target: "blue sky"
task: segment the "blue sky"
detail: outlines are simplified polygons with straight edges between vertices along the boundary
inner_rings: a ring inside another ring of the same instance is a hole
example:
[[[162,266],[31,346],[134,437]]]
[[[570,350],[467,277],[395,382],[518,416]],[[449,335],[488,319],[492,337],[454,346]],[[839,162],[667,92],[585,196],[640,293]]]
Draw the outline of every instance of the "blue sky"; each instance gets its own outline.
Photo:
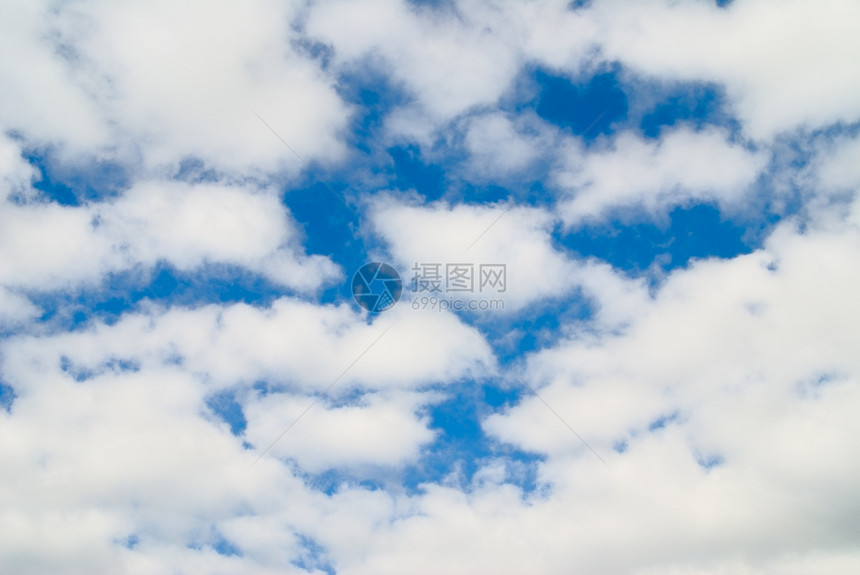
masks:
[[[242,4],[2,3],[0,21],[0,462],[0,571],[12,573],[390,573],[853,574],[860,568],[857,443],[860,234],[860,82],[853,70],[860,47],[851,24],[860,14],[849,0],[446,2],[256,0]],[[404,282],[398,303],[382,312],[364,310],[352,292],[355,271],[371,261],[391,264]]]

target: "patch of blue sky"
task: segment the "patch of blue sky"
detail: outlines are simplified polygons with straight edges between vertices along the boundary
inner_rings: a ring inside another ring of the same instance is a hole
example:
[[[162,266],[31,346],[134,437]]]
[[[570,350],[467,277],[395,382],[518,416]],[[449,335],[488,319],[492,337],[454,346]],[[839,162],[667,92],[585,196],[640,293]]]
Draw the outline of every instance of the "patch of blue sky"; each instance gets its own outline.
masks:
[[[244,415],[241,404],[237,400],[235,390],[224,390],[210,396],[206,400],[206,405],[212,412],[216,416],[229,426],[231,433],[235,436],[241,436],[247,427],[247,421]]]
[[[136,534],[132,534],[118,542],[128,549],[133,549],[140,543],[140,539]]]
[[[116,196],[129,185],[129,175],[126,167],[121,164],[105,160],[91,159],[77,163],[58,160],[56,151],[48,149],[28,149],[23,157],[37,172],[37,177],[32,186],[41,193],[43,199],[67,206],[79,206],[91,201],[96,201]]]
[[[126,313],[136,311],[144,301],[173,306],[196,307],[212,303],[227,304],[243,302],[250,305],[265,306],[278,297],[297,294],[257,274],[237,266],[225,264],[205,264],[195,270],[179,270],[164,261],[149,269],[135,269],[108,274],[100,285],[82,286],[72,290],[28,293],[28,297],[44,312],[40,321],[56,329],[77,329],[85,327],[92,321],[102,321],[110,325]]]
[[[17,397],[17,395],[13,387],[0,381],[0,409],[4,409],[7,413],[11,413],[13,405]]]
[[[456,312],[465,322],[478,328],[492,347],[498,361],[503,365],[515,362],[524,354],[536,351],[552,345],[564,336],[564,331],[574,325],[586,322],[593,317],[595,309],[590,301],[584,296],[581,290],[577,289],[564,297],[540,300],[517,312],[491,310],[481,311],[460,311]],[[534,278],[538,283],[542,278]]]
[[[243,555],[239,547],[228,540],[219,532],[213,526],[211,538],[203,542],[195,542],[187,545],[188,549],[199,550],[209,547],[220,555],[229,557],[232,556],[242,557]]]
[[[600,223],[590,224],[566,234],[560,229],[556,230],[554,238],[558,246],[569,251],[576,256],[586,258],[593,257],[607,262],[628,274],[635,277],[647,275],[658,277],[675,269],[685,267],[693,260],[713,257],[730,258],[753,251],[758,245],[757,236],[750,236],[748,227],[723,217],[718,208],[708,203],[688,206],[679,206],[671,210],[665,220],[656,222],[642,212],[636,220],[636,214],[627,214],[624,219],[610,217]]]
[[[614,65],[592,75],[574,79],[546,70],[538,68],[531,71],[532,80],[537,84],[538,94],[537,99],[524,102],[520,108],[533,106],[535,113],[546,121],[567,131],[573,135],[581,137],[587,147],[601,135],[610,134],[614,129],[614,125],[625,122],[628,114],[628,97],[623,85],[620,67]]]
[[[302,245],[308,254],[325,256],[341,266],[347,276],[346,281],[327,287],[318,299],[322,302],[331,303],[352,297],[348,290],[353,272],[366,262],[366,254],[365,237],[358,232],[361,224],[357,213],[328,188],[331,184],[317,182],[307,186],[288,190],[283,196],[283,200],[302,232]]]
[[[65,355],[60,358],[60,370],[68,375],[78,382],[82,382],[102,374],[109,372],[115,373],[128,372],[137,372],[141,369],[139,363],[133,360],[112,357],[96,366],[86,366],[77,364]]]
[[[353,114],[349,129],[344,135],[346,143],[353,149],[368,156],[373,155],[381,149],[379,144],[384,128],[385,119],[394,109],[410,102],[412,98],[404,89],[393,82],[384,69],[370,57],[341,72],[337,80],[336,89],[339,96],[352,107]]]
[[[299,558],[293,561],[293,565],[302,569],[309,571],[321,571],[329,575],[335,575],[337,571],[329,558],[327,549],[316,540],[307,534],[297,534],[296,538],[302,550]]]
[[[638,111],[640,116],[639,127],[643,135],[648,138],[658,138],[668,128],[673,128],[682,124],[698,129],[709,125],[726,127],[732,134],[737,135],[740,130],[740,123],[729,114],[725,95],[723,89],[715,85],[696,83],[679,83],[664,85],[658,85],[644,81],[642,92],[648,91],[649,95],[641,94],[634,101],[647,102],[647,106],[642,106]]]
[[[304,483],[310,488],[330,496],[335,494],[345,487],[353,488],[360,486],[365,489],[372,490],[390,488],[389,482],[383,477],[391,474],[375,466],[366,466],[361,469],[350,469],[336,468],[314,473],[304,471],[292,461],[292,472],[303,479]],[[284,437],[283,441],[289,441],[289,437]],[[374,486],[372,488],[366,486]]]
[[[291,460],[284,461],[309,487],[331,496],[346,487],[370,490],[404,491],[409,494],[420,494],[422,484],[454,482],[462,489],[470,490],[478,473],[486,465],[504,461],[506,470],[503,481],[519,487],[526,496],[538,490],[538,467],[543,457],[500,442],[486,435],[481,426],[482,419],[495,412],[504,410],[518,403],[523,395],[523,388],[505,387],[491,383],[462,382],[448,389],[446,397],[441,401],[425,407],[421,414],[430,417],[429,427],[436,432],[435,440],[422,447],[420,459],[402,466],[363,465],[356,467],[338,467],[310,474]]]
[[[428,201],[433,201],[445,197],[450,185],[447,179],[443,165],[430,163],[426,163],[422,160],[420,148],[414,143],[391,147],[387,151],[393,162],[392,178],[390,184],[393,189],[406,191],[414,190]]]
[[[481,385],[468,381],[449,389],[449,394],[443,401],[427,407],[427,414],[430,418],[430,428],[437,432],[436,440],[423,448],[421,458],[416,462],[407,466],[403,473],[403,487],[412,493],[420,492],[422,484],[456,480],[460,488],[469,489],[477,472],[485,465],[499,458],[504,458],[509,463],[504,481],[518,486],[527,494],[537,489],[537,467],[543,459],[540,455],[523,451],[487,436],[481,426],[481,421],[496,410],[515,403],[520,396],[516,391],[502,388],[490,384]]]
[[[212,547],[219,555],[226,556],[235,556],[240,557],[243,555],[239,547],[238,547],[222,536],[220,534],[219,537],[213,542]]]
[[[708,471],[725,463],[725,459],[722,455],[716,454],[705,455],[700,453],[696,453],[694,454],[697,464]]]
[[[180,161],[178,167],[173,175],[173,179],[194,184],[194,183],[217,182],[220,178],[219,173],[215,170],[206,166],[204,161],[199,158],[192,156],[188,156]]]
[[[662,415],[653,420],[648,426],[648,432],[654,432],[665,428],[669,425],[679,420],[680,416],[679,412],[675,412],[663,415]]]

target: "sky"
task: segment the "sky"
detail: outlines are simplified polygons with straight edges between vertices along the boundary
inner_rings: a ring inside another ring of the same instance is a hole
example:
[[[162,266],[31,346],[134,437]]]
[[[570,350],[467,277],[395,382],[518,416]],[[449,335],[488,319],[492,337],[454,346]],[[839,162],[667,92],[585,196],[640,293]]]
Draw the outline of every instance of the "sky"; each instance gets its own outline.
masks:
[[[250,0],[246,1],[0,0],[0,572],[9,574],[376,575],[392,574],[853,575],[860,572],[860,78],[860,4],[851,0],[468,0]]]

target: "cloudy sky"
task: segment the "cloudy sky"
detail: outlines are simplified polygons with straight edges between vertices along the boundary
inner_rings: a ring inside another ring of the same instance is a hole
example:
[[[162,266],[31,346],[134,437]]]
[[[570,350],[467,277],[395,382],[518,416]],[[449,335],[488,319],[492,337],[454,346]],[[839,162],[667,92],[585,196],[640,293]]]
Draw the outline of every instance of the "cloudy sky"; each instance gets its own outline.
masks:
[[[853,0],[469,0],[253,0],[247,1],[1,0],[0,25],[0,572],[13,575],[94,574],[397,574],[846,575],[860,573],[860,58],[860,4]],[[395,306],[372,314],[353,299],[353,274],[373,260],[390,264],[401,276],[402,292]]]

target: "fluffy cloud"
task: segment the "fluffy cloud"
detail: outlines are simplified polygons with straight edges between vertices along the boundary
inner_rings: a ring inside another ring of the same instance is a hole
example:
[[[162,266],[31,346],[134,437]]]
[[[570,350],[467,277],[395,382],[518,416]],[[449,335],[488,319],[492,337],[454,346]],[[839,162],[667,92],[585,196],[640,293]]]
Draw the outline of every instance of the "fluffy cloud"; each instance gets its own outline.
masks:
[[[716,3],[693,0],[678,2],[651,0],[631,6],[621,1],[595,2],[593,16],[602,30],[601,45],[606,58],[620,61],[638,71],[663,79],[715,82],[724,87],[746,132],[755,139],[769,139],[780,133],[798,128],[814,128],[840,122],[854,122],[860,119],[860,77],[850,72],[860,48],[852,23],[860,16],[860,7],[849,0],[771,2],[767,0],[752,0],[732,3],[725,9],[717,8]]]
[[[338,276],[339,271],[331,261],[321,256],[307,256],[302,253],[294,228],[277,196],[269,191],[259,191],[224,185],[194,185],[165,181],[138,183],[116,200],[75,207],[39,202],[7,203],[0,215],[1,236],[0,275],[6,285],[29,288],[54,289],[83,282],[96,284],[106,272],[151,265],[163,259],[180,269],[192,270],[206,263],[231,263],[258,272],[281,284],[303,291],[315,290],[322,283]]]
[[[626,133],[618,136],[609,149],[592,152],[580,159],[571,172],[564,172],[559,177],[560,184],[573,191],[572,198],[561,202],[560,208],[567,225],[574,225],[588,219],[598,218],[613,208],[643,208],[653,214],[690,201],[714,201],[730,208],[736,208],[764,165],[764,154],[749,151],[739,144],[730,143],[725,133],[715,129],[696,132],[688,128],[679,128],[665,135],[657,142],[648,142]]]
[[[289,459],[303,473],[362,466],[397,466],[420,456],[420,447],[435,437],[418,408],[438,400],[433,394],[410,392],[409,388],[443,385],[463,377],[479,377],[493,368],[489,349],[478,333],[448,314],[411,312],[393,316],[394,324],[366,323],[362,316],[343,307],[323,307],[284,298],[265,310],[242,305],[148,311],[126,316],[113,325],[97,324],[75,333],[17,337],[4,341],[2,378],[17,394],[10,413],[0,412],[0,454],[5,462],[3,530],[17,533],[0,542],[0,562],[9,569],[49,572],[64,561],[81,570],[112,567],[123,572],[150,573],[195,562],[226,572],[270,573],[309,558],[308,541],[320,540],[347,556],[360,553],[356,543],[369,536],[369,526],[391,516],[390,497],[343,485],[330,497],[312,489],[275,458]],[[207,407],[208,398],[229,387],[242,408],[248,428],[238,436]],[[322,391],[337,384],[259,463],[254,460]],[[215,551],[224,544],[240,547],[242,559]],[[336,520],[340,526],[334,534],[324,524]],[[266,382],[265,394],[251,384]],[[27,487],[13,478],[30,477]]]
[[[291,3],[263,0],[241,4],[88,2],[57,5],[5,3],[0,10],[0,319],[0,567],[11,573],[441,573],[804,574],[857,572],[859,362],[856,355],[860,242],[856,133],[851,125],[807,136],[819,128],[858,120],[853,6],[846,2],[735,2],[722,9],[703,1],[594,2],[572,9],[567,1],[438,3],[384,1]],[[394,138],[468,154],[447,166],[468,182],[520,175],[551,159],[546,145],[561,131],[503,102],[520,76],[540,67],[568,77],[615,62],[649,82],[709,82],[721,89],[740,130],[676,127],[654,142],[627,132],[580,146],[557,181],[567,192],[547,205],[427,203],[416,195],[386,193],[363,199],[366,256],[395,262],[408,278],[413,263],[506,264],[505,324],[517,331],[543,303],[588,307],[593,313],[549,330],[540,348],[501,363],[470,316],[412,308],[410,298],[378,317],[310,298],[342,271],[329,258],[307,255],[302,235],[280,198],[302,165],[253,113],[258,112],[308,163],[343,161],[350,110],[337,94],[371,66],[408,97],[379,116],[383,150]],[[689,202],[714,202],[725,212],[742,208],[752,186],[759,192],[790,187],[797,214],[765,231],[766,243],[748,255],[690,262],[651,285],[603,262],[571,258],[556,242],[558,227],[630,208],[658,212]],[[190,274],[210,263],[240,268],[301,293],[259,305],[142,303],[109,323],[89,316],[68,332],[58,323],[40,323],[31,295],[61,300],[77,287],[97,285],[112,271],[148,269],[161,261]],[[69,170],[106,159],[121,164],[129,178],[117,193],[61,206],[36,190],[25,152],[37,150]],[[451,439],[459,425],[484,431],[471,454],[474,475],[446,468],[415,487],[403,475],[461,448]],[[505,403],[483,402],[451,426],[441,425],[432,406],[451,399],[452,384],[483,394],[504,386]],[[775,156],[797,143],[791,162]]]
[[[404,88],[412,101],[392,114],[387,123],[392,134],[430,143],[438,129],[462,114],[495,104],[508,89],[524,63],[542,60],[551,66],[574,72],[589,58],[597,28],[592,21],[567,8],[567,2],[472,2],[449,6],[422,6],[399,0],[371,0],[356,2],[336,1],[322,3],[309,14],[306,25],[308,33],[332,46],[337,65],[348,70],[363,66],[375,66],[390,72],[395,84]]]
[[[3,85],[6,105],[0,117],[4,130],[15,130],[36,145],[57,145],[71,161],[78,154],[114,155],[130,163],[140,154],[145,166],[154,170],[175,169],[184,158],[197,157],[215,170],[259,174],[280,169],[296,172],[304,167],[253,113],[257,112],[306,159],[332,160],[345,153],[336,133],[344,127],[348,111],[319,67],[293,47],[297,37],[289,25],[299,15],[293,5],[265,0],[238,4],[201,2],[178,8],[170,2],[150,3],[145,7],[129,2],[114,3],[97,1],[52,7],[14,3],[4,6],[2,63]]]
[[[509,118],[499,113],[495,113],[471,118],[465,135],[465,145],[471,155],[467,171],[468,177],[481,177],[491,180],[497,180],[524,170],[537,160],[552,141],[552,137],[547,127],[541,125],[532,118],[528,118],[516,124]]]
[[[719,555],[729,548],[741,550],[739,568],[751,573],[775,573],[775,565],[793,563],[797,573],[812,573],[829,564],[839,573],[849,573],[856,563],[846,534],[856,527],[856,490],[860,469],[851,453],[856,449],[859,365],[853,349],[860,311],[852,294],[860,261],[860,233],[855,221],[830,219],[800,235],[789,222],[775,232],[763,250],[727,261],[704,261],[671,276],[652,302],[639,306],[634,321],[620,334],[599,337],[583,334],[531,358],[525,377],[544,400],[528,397],[506,413],[490,416],[483,425],[495,436],[550,456],[540,474],[553,488],[552,504],[580,510],[575,525],[600,531],[602,526],[626,526],[615,535],[635,546],[628,560],[557,548],[554,552],[585,568],[609,564],[614,572],[721,572],[734,564],[701,562],[700,557]],[[547,411],[545,400],[609,463],[605,468],[568,429]],[[663,539],[646,552],[642,546],[656,524]],[[770,555],[762,549],[793,549],[789,555]],[[570,525],[569,537],[590,536]]]
[[[575,264],[548,243],[554,218],[539,209],[498,206],[449,206],[442,204],[427,206],[396,204],[388,200],[381,200],[372,207],[372,222],[377,232],[388,241],[390,253],[401,269],[410,271],[416,263],[441,264],[440,270],[444,277],[447,264],[470,264],[476,271],[481,264],[502,264],[506,266],[507,286],[503,293],[481,292],[476,282],[473,292],[462,296],[486,299],[501,298],[505,303],[505,309],[516,310],[538,299],[560,296],[575,288],[572,282],[575,272]],[[417,291],[415,296],[428,295]]]
[[[822,151],[818,171],[822,187],[836,191],[843,191],[848,190],[855,191],[860,184],[860,138],[838,138]]]

